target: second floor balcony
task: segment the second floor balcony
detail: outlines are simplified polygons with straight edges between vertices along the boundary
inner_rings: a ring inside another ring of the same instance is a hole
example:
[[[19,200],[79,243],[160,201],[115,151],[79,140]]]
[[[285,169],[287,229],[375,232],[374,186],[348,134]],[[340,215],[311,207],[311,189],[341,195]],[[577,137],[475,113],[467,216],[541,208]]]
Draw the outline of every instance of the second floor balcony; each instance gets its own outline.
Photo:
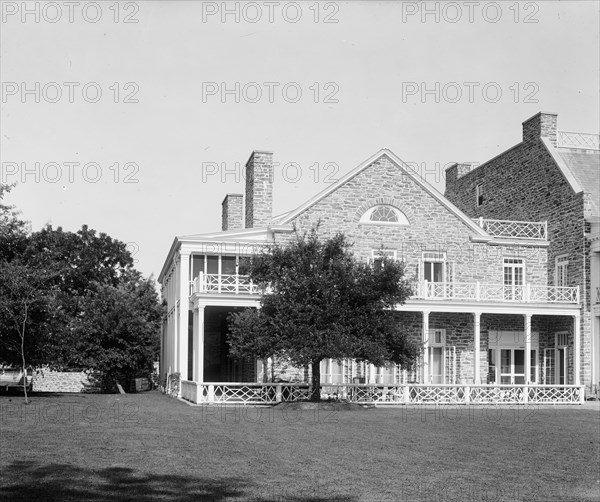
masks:
[[[414,283],[413,287],[414,293],[411,299],[420,299],[446,301],[464,301],[514,303],[536,303],[579,304],[579,287],[560,287],[534,284],[514,285],[509,285],[473,282],[433,282],[423,281]],[[200,294],[259,295],[258,287],[249,280],[248,276],[241,275],[207,274],[202,273],[191,282],[190,294]]]

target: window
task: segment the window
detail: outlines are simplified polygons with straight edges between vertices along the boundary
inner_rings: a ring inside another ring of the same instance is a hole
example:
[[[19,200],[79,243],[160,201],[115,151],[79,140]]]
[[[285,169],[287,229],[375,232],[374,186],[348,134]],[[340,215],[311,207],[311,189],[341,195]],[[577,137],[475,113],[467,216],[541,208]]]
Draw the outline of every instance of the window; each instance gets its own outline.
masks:
[[[475,193],[476,191],[476,203],[477,207],[482,205],[484,200],[483,189],[483,184],[478,184],[477,183]]]
[[[568,261],[568,255],[564,254],[566,255],[557,256],[555,262],[555,286],[561,287],[567,285]]]
[[[523,298],[524,275],[525,267],[524,260],[516,258],[505,258],[504,261],[503,275],[504,293],[505,299],[514,300],[522,300]]]
[[[404,214],[396,208],[390,205],[377,205],[366,211],[360,219],[359,223],[366,224],[376,224],[399,225],[409,225],[408,220]]]
[[[444,282],[444,267],[446,259],[445,253],[438,252],[427,251],[423,253],[422,263],[423,261],[423,280],[430,282],[440,283]]]
[[[429,332],[429,346],[428,350],[429,354],[430,381],[434,384],[441,384],[445,383],[446,362],[445,351],[445,329],[434,329]]]
[[[397,252],[394,250],[390,250],[381,249],[377,250],[372,250],[371,255],[371,259],[373,266],[376,271],[381,269],[384,257],[390,258],[395,260],[397,256]]]

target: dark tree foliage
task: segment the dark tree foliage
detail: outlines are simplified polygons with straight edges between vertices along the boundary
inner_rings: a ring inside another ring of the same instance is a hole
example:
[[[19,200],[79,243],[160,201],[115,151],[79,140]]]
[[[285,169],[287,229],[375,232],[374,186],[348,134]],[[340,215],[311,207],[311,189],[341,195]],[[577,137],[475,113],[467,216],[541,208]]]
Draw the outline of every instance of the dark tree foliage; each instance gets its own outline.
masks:
[[[409,342],[400,329],[393,313],[395,306],[403,304],[412,293],[409,282],[404,277],[404,264],[385,258],[375,266],[357,261],[350,250],[351,246],[341,233],[325,241],[319,240],[317,230],[313,229],[309,234],[297,235],[289,245],[275,245],[268,251],[254,257],[248,266],[247,272],[251,279],[262,288],[261,309],[250,309],[231,315],[229,340],[231,354],[235,357],[258,357],[283,356],[300,366],[312,365],[312,400],[320,400],[320,362],[324,359],[356,358],[379,366],[396,362],[410,367],[416,356],[417,348]]]
[[[0,313],[0,364],[21,365],[26,360],[28,366],[48,366],[54,369],[85,369],[100,373],[102,382],[121,381],[125,385],[132,376],[147,376],[151,375],[153,362],[158,357],[161,308],[152,279],[144,279],[133,267],[133,260],[124,243],[84,226],[78,232],[69,232],[49,225],[37,232],[28,233],[26,224],[19,220],[13,207],[1,204],[2,196],[11,188],[0,184]],[[18,329],[14,319],[22,320]]]

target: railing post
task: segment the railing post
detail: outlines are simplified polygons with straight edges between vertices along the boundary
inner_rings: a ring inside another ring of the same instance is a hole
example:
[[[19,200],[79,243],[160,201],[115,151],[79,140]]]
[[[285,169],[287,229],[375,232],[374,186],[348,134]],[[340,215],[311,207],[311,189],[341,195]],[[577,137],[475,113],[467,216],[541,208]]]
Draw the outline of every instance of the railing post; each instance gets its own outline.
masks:
[[[522,400],[524,404],[527,404],[529,400],[529,394],[528,396],[529,391],[529,387],[527,383],[526,383],[523,389],[523,396]]]
[[[466,404],[468,404],[470,403],[470,399],[471,387],[468,385],[467,384],[464,388],[464,400]]]
[[[584,386],[580,386],[578,390],[579,392],[579,404],[584,404],[585,400],[585,393]]]
[[[479,217],[479,225],[482,229],[484,228],[484,224],[483,221],[484,221],[483,217]]]
[[[524,292],[524,301],[528,303],[530,302],[531,292],[531,285],[532,284],[528,283],[525,285]]]
[[[275,398],[276,402],[281,402],[282,400],[282,386],[283,385],[279,384],[277,385],[276,386],[276,393]]]
[[[410,385],[406,384],[403,389],[403,399],[405,404],[409,404],[410,398],[410,391],[409,386]]]
[[[205,293],[206,291],[205,277],[204,272],[200,272],[198,278],[198,283],[199,293]]]
[[[215,398],[214,385],[210,384],[208,386],[208,396],[207,398],[209,403],[211,403],[215,402]]]

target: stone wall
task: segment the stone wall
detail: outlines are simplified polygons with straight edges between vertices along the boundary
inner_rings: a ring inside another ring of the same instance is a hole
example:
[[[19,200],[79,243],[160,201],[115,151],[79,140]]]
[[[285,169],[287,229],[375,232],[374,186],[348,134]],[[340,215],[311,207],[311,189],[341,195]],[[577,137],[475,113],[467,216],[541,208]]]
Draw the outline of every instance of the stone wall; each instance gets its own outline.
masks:
[[[568,254],[568,286],[580,286],[582,306],[581,317],[581,340],[582,382],[589,385],[591,374],[590,262],[589,258],[589,243],[584,234],[586,202],[584,192],[576,194],[540,138],[544,137],[556,146],[556,114],[539,114],[523,123],[523,141],[473,170],[469,171],[461,170],[459,165],[450,167],[446,172],[446,197],[470,217],[528,221],[547,221],[549,245],[546,259],[548,284],[555,284],[555,261],[557,256]],[[484,198],[482,205],[476,206],[475,192],[477,184],[483,184]]]
[[[527,261],[525,282],[546,285],[548,277],[547,251],[544,247],[517,245],[491,245],[484,243],[472,242],[471,238],[476,232],[449,210],[390,160],[387,156],[383,156],[336,190],[309,208],[293,222],[301,232],[319,224],[319,236],[326,238],[342,231],[353,244],[353,251],[361,259],[371,259],[372,252],[382,248],[395,251],[398,258],[407,262],[407,277],[417,277],[417,266],[424,251],[446,252],[448,261],[453,263],[455,282],[483,282],[503,284],[503,258],[508,257],[524,257]],[[400,210],[408,219],[409,225],[361,223],[360,218],[370,208],[378,204],[388,204]],[[294,236],[282,235],[277,238],[284,243]]]
[[[76,393],[85,392],[92,392],[96,390],[91,385],[89,378],[85,372],[64,372],[52,371],[48,369],[44,369],[35,371],[33,382],[33,392],[72,392]]]

